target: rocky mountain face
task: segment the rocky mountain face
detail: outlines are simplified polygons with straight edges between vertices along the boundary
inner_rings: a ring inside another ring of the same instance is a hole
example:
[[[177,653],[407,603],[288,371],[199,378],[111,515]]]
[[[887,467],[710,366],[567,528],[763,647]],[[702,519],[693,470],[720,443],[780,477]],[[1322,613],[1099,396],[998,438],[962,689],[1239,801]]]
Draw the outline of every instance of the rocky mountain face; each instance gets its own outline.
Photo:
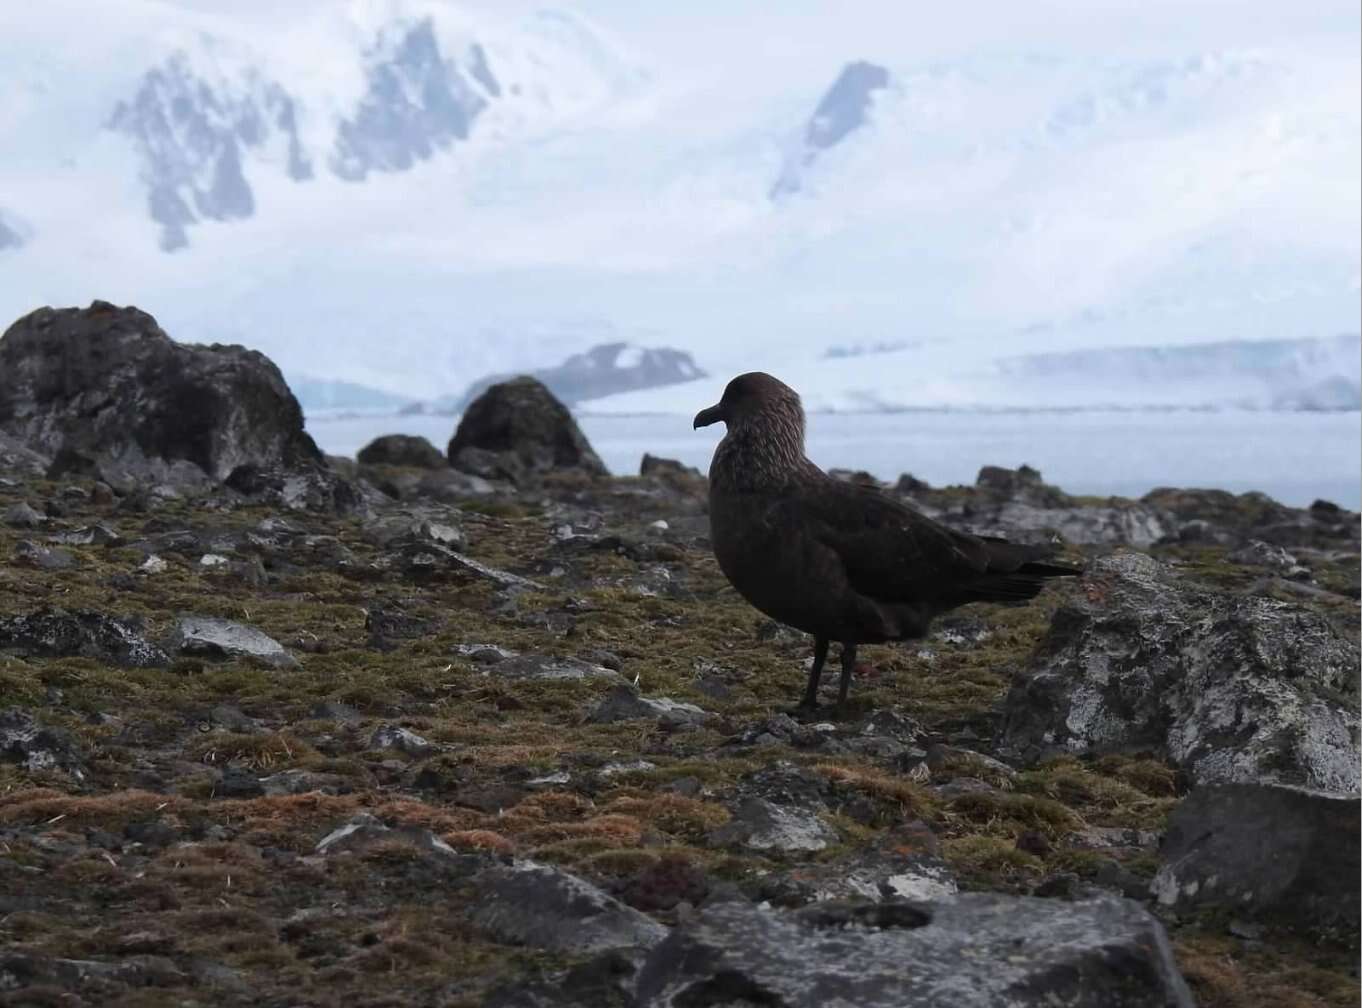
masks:
[[[906,476],[885,488],[954,525],[1021,538],[1055,537],[1087,570],[1024,607],[976,606],[950,615],[922,641],[863,649],[850,702],[802,720],[790,715],[808,640],[759,616],[728,586],[711,553],[704,477],[650,456],[637,477],[608,477],[563,405],[532,378],[493,388],[471,405],[448,456],[457,464],[500,463],[485,477],[451,468],[428,442],[385,438],[351,460],[319,460],[298,441],[297,409],[268,359],[172,343],[146,313],[99,304],[25,317],[0,340],[0,993],[9,1004],[474,1004],[497,1008],[700,1008],[717,1005],[1144,1008],[1357,1003],[1359,516],[1324,502],[1296,510],[1259,495],[1164,488],[1139,501],[1074,499],[1033,471],[984,467],[974,486],[934,488]],[[100,468],[27,464],[71,443],[115,455],[133,441],[153,469],[143,481],[108,482]],[[288,488],[322,478],[347,486],[360,508]],[[208,447],[185,480],[185,443]]]
[[[117,104],[109,120],[108,128],[128,136],[138,153],[149,215],[161,226],[160,246],[170,252],[188,245],[188,227],[203,220],[228,220],[251,217],[257,205],[247,174],[248,155],[279,147],[283,155],[278,164],[290,179],[301,182],[313,177],[312,163],[299,138],[295,103],[280,85],[246,71],[237,78],[210,80],[194,70],[183,54],[176,54],[145,74],[135,96]]]
[[[572,355],[557,366],[534,370],[531,375],[550,389],[554,395],[571,405],[618,393],[667,386],[706,377],[706,372],[697,366],[690,353],[663,347],[647,348],[623,342],[613,342],[595,346],[584,352]],[[509,373],[487,376],[470,385],[455,408],[460,411],[491,386],[515,377]]]
[[[217,61],[177,52],[144,74],[134,95],[117,103],[106,125],[128,138],[137,152],[150,216],[161,226],[160,245],[166,252],[186,247],[193,224],[249,218],[257,211],[254,181],[275,173],[299,184],[313,179],[318,164],[345,181],[361,182],[372,172],[402,172],[469,137],[476,121],[488,106],[506,95],[483,47],[473,42],[459,55],[444,50],[431,18],[385,25],[367,51],[355,56],[362,64],[364,88],[352,106],[335,117],[326,140],[307,142],[301,120],[325,121],[329,111],[308,107],[280,83],[265,76],[248,61]]]
[[[884,67],[865,61],[856,61],[846,65],[816,107],[804,130],[801,144],[790,156],[780,176],[773,185],[770,194],[772,199],[798,192],[802,186],[804,173],[822,153],[834,147],[866,124],[876,92],[886,88],[890,82],[889,71]]]
[[[353,113],[339,122],[334,150],[329,163],[336,175],[349,181],[362,181],[370,171],[404,171],[454,142],[467,139],[474,121],[489,102],[500,95],[500,86],[489,69],[483,49],[475,44],[469,49],[467,67],[444,57],[430,20],[424,20],[381,40],[366,56],[367,89]]]

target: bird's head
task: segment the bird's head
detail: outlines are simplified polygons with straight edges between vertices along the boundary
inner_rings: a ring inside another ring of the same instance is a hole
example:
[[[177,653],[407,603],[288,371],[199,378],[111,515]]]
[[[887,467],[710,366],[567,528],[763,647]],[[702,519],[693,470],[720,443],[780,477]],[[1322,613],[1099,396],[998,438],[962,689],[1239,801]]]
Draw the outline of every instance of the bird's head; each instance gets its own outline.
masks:
[[[797,429],[802,441],[803,425],[803,411],[798,394],[791,388],[772,376],[762,372],[749,372],[734,378],[728,384],[719,403],[701,411],[694,417],[694,429],[722,421],[732,430],[772,424]]]

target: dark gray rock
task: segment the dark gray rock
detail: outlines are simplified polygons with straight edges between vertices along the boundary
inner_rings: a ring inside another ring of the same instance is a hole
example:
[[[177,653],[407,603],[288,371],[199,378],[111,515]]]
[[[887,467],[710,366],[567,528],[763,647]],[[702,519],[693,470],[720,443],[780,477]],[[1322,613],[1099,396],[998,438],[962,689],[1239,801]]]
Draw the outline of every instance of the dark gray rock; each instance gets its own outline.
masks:
[[[1028,668],[1016,676],[1005,701],[1003,739],[1008,747],[1030,757],[1046,751],[1096,753],[1148,749],[1161,753],[1196,783],[1279,782],[1344,792],[1356,788],[1358,762],[1357,649],[1322,616],[1297,606],[1265,598],[1223,594],[1182,580],[1154,559],[1141,554],[1120,554],[1093,562],[1080,591],[1059,610]]]
[[[178,621],[169,641],[168,649],[179,654],[217,659],[246,658],[258,661],[275,668],[294,668],[299,663],[276,641],[254,627],[215,617],[183,616]]]
[[[376,846],[404,846],[422,855],[432,864],[439,866],[440,873],[448,878],[464,879],[471,876],[486,865],[486,860],[478,856],[461,854],[428,829],[412,826],[389,827],[369,813],[358,813],[346,823],[331,831],[316,844],[315,854],[327,856],[362,853]]]
[[[704,479],[704,475],[695,467],[686,466],[676,460],[654,456],[646,452],[642,457],[640,465],[640,476],[664,478],[671,477],[682,477],[696,479]]]
[[[249,468],[276,469],[291,475],[322,474],[321,454],[303,428],[302,413],[276,367],[264,355],[239,347],[175,344],[147,313],[95,300],[88,309],[38,309],[15,322],[0,340],[0,430],[54,460],[48,476],[69,472],[95,474],[115,488],[129,490],[165,482],[178,488],[201,489]]]
[[[1151,886],[1161,904],[1181,911],[1206,907],[1287,924],[1316,936],[1357,939],[1360,913],[1358,878],[1362,865],[1359,844],[1360,807],[1358,795],[1341,796],[1276,785],[1231,784],[1194,789],[1172,812],[1160,854],[1162,864]]]
[[[483,1008],[633,1008],[632,994],[633,980],[642,961],[641,951],[629,949],[610,949],[573,966],[554,980],[508,982],[491,989],[481,1003]]]
[[[1261,493],[1252,492],[1236,495],[1222,490],[1158,488],[1145,495],[1140,501],[1172,516],[1179,526],[1176,537],[1179,541],[1241,544],[1253,539],[1290,549],[1305,547],[1323,549],[1349,547],[1354,551],[1362,535],[1358,514],[1325,502],[1318,502],[1306,510],[1288,507]]]
[[[77,559],[73,554],[66,550],[52,548],[26,540],[22,540],[15,545],[14,560],[17,565],[32,567],[48,571],[70,570],[78,565]]]
[[[139,626],[133,621],[113,618],[93,611],[65,611],[58,609],[45,609],[32,614],[0,618],[0,648],[27,656],[48,657],[87,657],[120,667],[142,668],[167,666],[171,662],[165,651],[143,637]]]
[[[364,533],[366,539],[387,549],[407,545],[431,543],[452,549],[458,549],[466,546],[466,538],[462,529],[456,523],[458,518],[449,514],[437,514],[433,517],[423,513],[403,510],[403,513],[385,515],[365,524]]]
[[[1226,561],[1243,565],[1264,567],[1287,578],[1308,577],[1310,571],[1298,562],[1297,558],[1282,547],[1264,542],[1260,540],[1251,539],[1243,546],[1226,555]]]
[[[12,505],[6,509],[3,520],[5,524],[13,528],[19,528],[30,529],[38,527],[46,522],[46,517],[28,504],[22,501]]]
[[[985,534],[1002,534],[1019,541],[1049,542],[1056,536],[1069,543],[1084,545],[1126,545],[1144,548],[1171,536],[1178,526],[1176,519],[1153,504],[1117,498],[1100,503],[1076,499],[1044,481],[1041,472],[1025,464],[1014,470],[997,466],[983,466],[973,486],[936,490],[906,474],[895,485],[895,491],[909,498],[930,516],[951,525]]]
[[[383,495],[363,481],[352,483],[325,467],[305,464],[291,468],[246,463],[235,468],[224,481],[224,486],[251,499],[256,504],[293,510],[321,511],[364,514],[374,505],[382,501]]]
[[[265,796],[295,795],[316,792],[331,794],[348,793],[354,786],[347,778],[337,774],[319,773],[298,769],[292,769],[279,772],[259,779],[259,783]]]
[[[259,776],[246,768],[235,766],[224,767],[214,788],[213,795],[218,798],[243,800],[262,796],[265,792]]]
[[[117,546],[122,544],[122,538],[114,530],[103,524],[97,523],[91,525],[52,534],[47,537],[48,541],[62,545],[83,546],[88,545]]]
[[[919,849],[914,837],[906,835],[906,831],[891,831],[876,847],[828,862],[800,866],[795,875],[811,901],[846,900],[893,901],[897,900],[934,901],[954,895],[959,889],[950,867],[936,855]]]
[[[617,682],[622,681],[619,672],[575,658],[564,658],[535,654],[511,656],[487,665],[484,675],[489,672],[499,677],[516,680],[571,680],[602,679]],[[479,657],[486,649],[468,655],[476,661],[482,661]]]
[[[51,466],[51,458],[34,451],[18,438],[0,429],[0,473],[8,474],[3,479],[16,476],[22,476],[28,478],[41,478]],[[0,486],[7,485],[0,480]]]
[[[673,728],[689,725],[701,725],[713,716],[695,705],[666,698],[651,698],[642,696],[631,686],[622,684],[613,688],[606,697],[591,713],[589,720],[595,723],[609,723],[623,720],[646,719],[653,720],[664,726]]]
[[[862,1008],[1020,1008],[1061,1005],[1071,1008],[1193,1008],[1193,999],[1178,972],[1162,926],[1134,902],[1108,898],[1073,903],[986,894],[967,894],[940,903],[816,904],[794,913],[729,902],[710,906],[652,950],[638,977],[637,998],[640,1008],[739,1005],[779,1005],[783,1008],[823,1008],[837,1004]]]
[[[591,447],[566,408],[539,380],[524,375],[492,386],[467,407],[446,452],[452,467],[489,479],[504,479],[516,484],[555,471],[573,471],[592,476],[608,475],[605,467]]]
[[[501,941],[559,952],[581,954],[615,948],[652,947],[666,937],[667,929],[642,913],[622,903],[591,884],[560,869],[527,861],[483,871],[473,881],[479,896],[469,911],[471,923]]]
[[[382,725],[373,732],[369,744],[372,749],[395,749],[414,758],[423,758],[435,752],[437,747],[421,736],[404,727],[391,725]]]
[[[0,955],[0,990],[26,990],[48,985],[62,989],[79,990],[87,994],[102,987],[112,995],[109,985],[134,988],[175,987],[190,982],[191,977],[167,957],[151,955],[126,956],[112,962],[51,957],[16,952]]]
[[[712,832],[709,837],[710,845],[721,847],[744,847],[754,850],[786,853],[820,851],[839,841],[837,831],[822,821],[814,811],[795,805],[779,804],[762,797],[748,797],[741,800],[733,810],[729,821]]]
[[[357,453],[356,461],[362,465],[407,467],[429,469],[445,469],[448,464],[444,455],[424,437],[399,434],[388,434],[374,439]]]
[[[365,629],[369,636],[369,646],[379,650],[389,650],[395,646],[392,642],[396,640],[408,640],[423,637],[431,631],[433,621],[413,616],[394,606],[372,606],[365,610]]]
[[[0,759],[20,764],[30,771],[59,771],[79,780],[84,780],[87,774],[79,747],[73,738],[63,731],[46,727],[33,718],[28,712],[18,708],[0,711]]]

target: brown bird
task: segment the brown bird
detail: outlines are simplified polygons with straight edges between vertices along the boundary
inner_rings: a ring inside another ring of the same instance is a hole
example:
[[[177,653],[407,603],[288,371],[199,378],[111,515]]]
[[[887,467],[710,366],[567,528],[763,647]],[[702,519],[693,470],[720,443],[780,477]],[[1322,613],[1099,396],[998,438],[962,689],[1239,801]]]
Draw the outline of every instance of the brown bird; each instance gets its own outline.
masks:
[[[738,592],[765,615],[814,636],[814,662],[800,707],[816,708],[819,682],[831,640],[842,642],[839,704],[846,699],[858,645],[924,637],[934,616],[970,602],[1022,603],[1036,597],[1048,578],[1080,574],[1079,569],[1046,561],[1055,553],[1050,547],[1023,545],[953,530],[930,519],[876,488],[832,479],[804,455],[805,419],[799,397],[793,390],[769,374],[754,371],[732,379],[718,404],[696,414],[694,428],[724,421],[728,430],[714,453],[709,475],[711,537],[718,564]]]

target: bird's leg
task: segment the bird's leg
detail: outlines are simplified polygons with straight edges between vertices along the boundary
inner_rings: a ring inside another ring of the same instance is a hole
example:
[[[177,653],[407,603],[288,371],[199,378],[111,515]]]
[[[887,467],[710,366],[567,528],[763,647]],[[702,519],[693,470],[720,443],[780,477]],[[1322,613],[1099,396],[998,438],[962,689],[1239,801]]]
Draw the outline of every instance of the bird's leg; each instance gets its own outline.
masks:
[[[843,642],[841,654],[841,674],[838,701],[839,705],[846,702],[852,675],[856,662],[857,645],[853,642]]]
[[[812,710],[817,707],[817,695],[822,672],[829,648],[829,640],[821,637],[816,637],[814,647],[814,659],[804,697],[799,707]]]

